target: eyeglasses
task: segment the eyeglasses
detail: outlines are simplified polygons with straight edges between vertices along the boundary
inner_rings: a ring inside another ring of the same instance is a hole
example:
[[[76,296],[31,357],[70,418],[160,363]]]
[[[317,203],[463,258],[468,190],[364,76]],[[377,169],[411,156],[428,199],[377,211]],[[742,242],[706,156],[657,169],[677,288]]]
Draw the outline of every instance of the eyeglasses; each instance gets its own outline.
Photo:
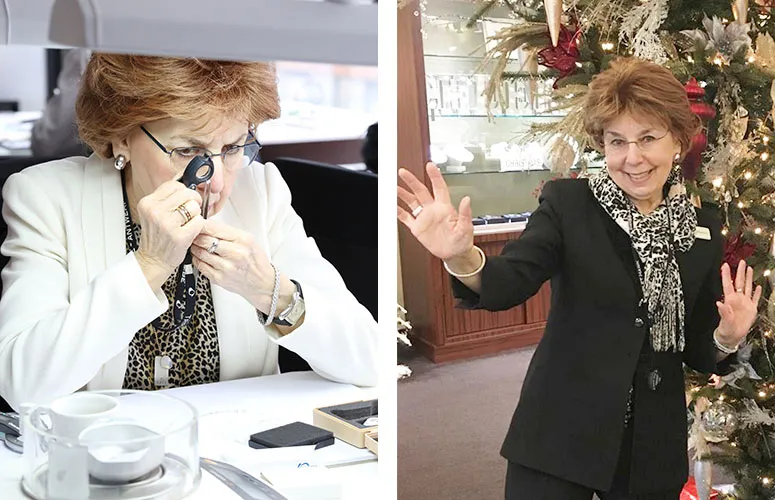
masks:
[[[169,156],[171,163],[176,170],[183,171],[187,166],[191,160],[197,156],[203,156],[212,158],[217,157],[221,157],[223,163],[224,169],[230,172],[235,172],[251,164],[257,157],[262,146],[255,137],[252,131],[248,131],[248,138],[246,143],[241,145],[225,145],[220,154],[211,153],[208,149],[200,147],[180,147],[168,150],[142,125],[141,129],[163,152]]]
[[[668,135],[669,132],[666,133],[659,137],[655,137],[652,135],[646,135],[634,141],[627,141],[621,138],[616,137],[605,141],[604,146],[608,153],[616,155],[624,155],[629,149],[629,145],[634,143],[642,153],[647,153],[653,149],[656,143]]]

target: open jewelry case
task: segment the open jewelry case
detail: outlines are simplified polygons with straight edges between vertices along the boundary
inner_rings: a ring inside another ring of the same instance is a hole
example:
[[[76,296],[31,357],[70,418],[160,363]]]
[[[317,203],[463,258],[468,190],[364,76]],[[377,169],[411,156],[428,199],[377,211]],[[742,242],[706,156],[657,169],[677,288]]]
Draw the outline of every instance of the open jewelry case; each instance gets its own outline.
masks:
[[[366,435],[373,433],[375,440],[378,427],[378,399],[349,403],[313,409],[313,424],[317,426],[333,432],[334,436],[358,448],[366,448]]]

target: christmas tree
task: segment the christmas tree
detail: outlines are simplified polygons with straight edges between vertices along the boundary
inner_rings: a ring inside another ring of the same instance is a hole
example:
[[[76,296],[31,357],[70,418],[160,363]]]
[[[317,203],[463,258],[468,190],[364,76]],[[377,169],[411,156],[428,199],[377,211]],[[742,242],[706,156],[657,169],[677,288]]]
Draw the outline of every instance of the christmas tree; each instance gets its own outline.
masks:
[[[507,8],[514,22],[493,36],[482,66],[492,73],[485,95],[496,113],[501,102],[503,85],[517,78],[553,80],[552,106],[564,111],[564,117],[555,123],[536,126],[521,141],[544,140],[559,157],[574,140],[586,153],[572,169],[584,173],[602,160],[590,146],[584,134],[581,105],[590,80],[618,56],[636,56],[666,66],[685,86],[693,111],[703,119],[704,130],[696,136],[682,168],[693,202],[718,205],[723,222],[724,258],[734,269],[741,258],[754,268],[756,281],[766,288],[758,319],[729,374],[719,378],[687,371],[687,399],[691,418],[690,439],[700,458],[724,465],[735,477],[735,489],[726,498],[751,499],[774,499],[775,493],[775,311],[771,275],[775,265],[773,242],[775,235],[775,170],[774,166],[775,94],[775,25],[773,0],[742,1],[712,0],[565,0],[490,0],[477,2],[479,7],[468,26],[488,17],[492,10]],[[525,51],[530,55],[520,71],[506,71],[516,51]],[[572,175],[570,162],[552,161],[552,165],[562,165],[559,175]]]

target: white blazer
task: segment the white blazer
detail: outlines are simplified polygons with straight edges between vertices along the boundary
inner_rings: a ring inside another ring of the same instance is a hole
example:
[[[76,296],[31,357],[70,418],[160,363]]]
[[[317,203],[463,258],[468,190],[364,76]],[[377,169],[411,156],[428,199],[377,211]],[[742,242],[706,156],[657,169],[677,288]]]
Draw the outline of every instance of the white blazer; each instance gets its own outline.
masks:
[[[120,174],[109,159],[75,157],[30,167],[10,177],[3,188],[4,205],[2,211],[9,233],[0,251],[11,259],[2,272],[3,292],[0,302],[0,393],[14,408],[25,402],[42,404],[80,389],[119,389],[123,386],[129,344],[136,332],[163,313],[170,305],[161,291],[153,293],[133,255],[125,252],[125,228]],[[305,322],[290,334],[279,338],[275,329],[260,326],[255,309],[244,298],[212,284],[220,351],[220,380],[227,380],[278,373],[278,344],[301,355],[319,375],[335,381],[364,386],[377,385],[377,325],[368,311],[353,298],[335,268],[322,258],[313,240],[306,236],[301,220],[292,208],[290,191],[274,165],[255,163],[239,173],[227,205],[213,218],[251,233],[280,271],[302,284],[306,308]]]

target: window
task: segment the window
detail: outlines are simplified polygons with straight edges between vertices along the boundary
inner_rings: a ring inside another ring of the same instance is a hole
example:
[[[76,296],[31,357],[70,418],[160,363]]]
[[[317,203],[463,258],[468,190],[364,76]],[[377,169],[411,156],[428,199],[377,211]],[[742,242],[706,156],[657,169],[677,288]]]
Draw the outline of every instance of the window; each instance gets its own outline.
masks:
[[[362,138],[369,125],[376,122],[378,105],[377,68],[371,67],[289,62],[276,62],[281,108],[281,118],[264,124],[258,130],[259,139],[265,144]]]

